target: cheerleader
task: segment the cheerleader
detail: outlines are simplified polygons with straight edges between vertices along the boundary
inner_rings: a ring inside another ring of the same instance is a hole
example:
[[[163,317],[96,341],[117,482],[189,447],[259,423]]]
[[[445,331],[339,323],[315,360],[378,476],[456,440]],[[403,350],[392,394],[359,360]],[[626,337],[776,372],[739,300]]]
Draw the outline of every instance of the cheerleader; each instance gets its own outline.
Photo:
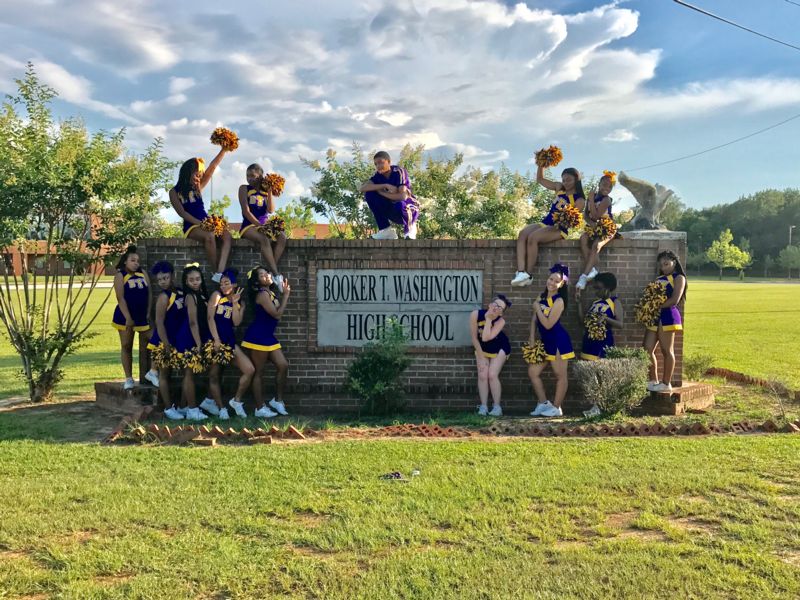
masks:
[[[667,299],[662,305],[658,323],[647,327],[643,344],[650,357],[649,381],[647,387],[649,391],[670,393],[672,389],[671,381],[675,366],[674,343],[675,332],[682,329],[682,318],[677,306],[685,297],[687,287],[686,274],[678,258],[672,251],[667,250],[659,253],[657,260],[660,276],[655,280],[665,288]],[[657,372],[657,360],[655,352],[656,346],[660,347],[664,364],[662,378],[659,382]]]
[[[242,223],[240,231],[240,236],[255,243],[260,249],[261,254],[272,273],[272,278],[278,289],[282,289],[283,276],[279,274],[277,265],[285,249],[287,241],[285,233],[280,233],[274,242],[258,229],[275,210],[272,191],[262,192],[260,184],[265,172],[259,164],[252,164],[247,168],[246,175],[247,184],[239,187],[238,195],[242,213]]]
[[[183,367],[183,376],[181,390],[181,406],[178,410],[184,415],[187,420],[202,421],[207,418],[201,407],[212,414],[217,415],[219,411],[213,412],[206,409],[208,405],[217,408],[213,399],[206,398],[200,406],[196,404],[195,393],[194,371],[186,361],[193,356],[202,356],[203,344],[211,338],[207,322],[206,295],[205,283],[198,263],[190,263],[184,269],[182,275],[182,282],[185,310],[185,316],[176,337],[175,349],[184,362]]]
[[[585,202],[580,173],[574,168],[568,168],[563,170],[560,183],[547,179],[544,175],[544,168],[540,165],[537,169],[537,182],[544,187],[556,192],[556,198],[552,204],[548,213],[540,223],[529,224],[519,232],[516,251],[517,259],[517,272],[510,285],[518,287],[530,285],[532,281],[531,273],[536,264],[540,244],[546,244],[568,238],[568,229],[564,226],[555,224],[554,215],[557,211],[567,204],[575,207],[583,213]]]
[[[151,301],[149,288],[150,284],[147,274],[140,270],[140,259],[135,245],[130,245],[120,258],[116,266],[117,272],[114,277],[113,285],[117,303],[112,319],[112,327],[118,330],[121,348],[121,360],[125,376],[123,390],[131,390],[135,385],[132,375],[132,358],[134,335],[137,331],[141,336],[149,334],[150,326],[148,317],[150,313]]]
[[[279,415],[288,415],[283,399],[288,370],[288,362],[282,352],[280,343],[275,337],[274,332],[286,308],[291,291],[288,281],[284,279],[281,300],[277,300],[278,287],[268,269],[258,266],[249,273],[248,286],[249,296],[254,308],[254,318],[243,338],[242,347],[250,349],[250,356],[255,369],[252,385],[254,399],[257,407],[255,417],[270,418]],[[266,361],[272,362],[276,369],[276,396],[267,404],[263,402],[261,377]]]
[[[562,416],[561,405],[566,395],[568,386],[567,373],[567,360],[575,358],[571,340],[560,320],[568,304],[568,280],[569,270],[567,266],[558,263],[551,267],[545,290],[534,304],[534,316],[532,321],[529,342],[533,345],[536,339],[541,339],[545,349],[546,362],[550,362],[556,378],[555,396],[553,402],[547,401],[541,375],[546,363],[532,364],[528,366],[528,373],[538,401],[536,408],[531,412],[531,416],[556,417]]]
[[[183,291],[174,287],[174,269],[171,263],[164,261],[158,261],[151,269],[151,273],[155,278],[157,284],[161,290],[156,301],[155,312],[155,329],[147,346],[148,350],[153,351],[162,345],[162,356],[167,358],[171,355],[176,344],[178,332],[186,318]],[[158,376],[158,387],[165,408],[164,415],[170,420],[180,420],[184,418],[184,414],[177,409],[171,399],[169,386],[170,364],[159,365]]]
[[[589,309],[588,314],[595,314],[599,315],[605,329],[605,337],[599,340],[591,339],[587,329],[584,333],[580,357],[585,360],[597,360],[606,357],[607,348],[614,347],[614,339],[613,328],[621,328],[624,323],[623,319],[624,315],[622,303],[617,296],[612,295],[617,286],[617,278],[611,273],[605,272],[597,274],[593,281],[596,298]],[[576,295],[579,320],[584,323],[587,314],[584,310],[579,293]],[[584,416],[589,417],[598,416],[602,413],[595,403],[588,411],[584,411]]]
[[[242,400],[244,394],[250,384],[254,372],[254,368],[250,360],[236,343],[234,331],[234,327],[241,324],[244,310],[240,302],[241,291],[234,287],[236,283],[236,272],[228,270],[223,272],[219,285],[219,290],[212,293],[208,303],[207,314],[209,328],[215,351],[222,345],[226,345],[233,349],[233,361],[241,373],[236,393],[228,402],[229,407],[234,410],[237,416],[244,418],[246,414]],[[222,395],[220,381],[221,364],[212,364],[209,371],[209,387],[211,395],[217,406],[222,406]]]
[[[185,237],[203,243],[210,266],[216,270],[212,278],[213,282],[220,282],[221,273],[225,268],[231,248],[232,238],[230,233],[227,229],[223,232],[221,251],[218,258],[217,253],[216,240],[214,232],[204,230],[201,226],[203,221],[208,215],[204,206],[201,192],[211,179],[212,175],[227,151],[223,147],[206,169],[204,160],[200,158],[192,158],[183,163],[179,172],[178,182],[169,192],[169,199],[176,212],[183,220],[183,230]]]
[[[613,199],[609,195],[614,185],[614,173],[607,172],[599,179],[597,191],[593,190],[589,193],[586,212],[587,220],[587,229],[595,226],[600,219],[605,216],[613,220],[611,208]],[[598,274],[597,268],[600,250],[613,239],[614,235],[603,238],[598,237],[584,230],[580,238],[580,248],[584,263],[584,268],[576,285],[577,290],[584,290],[588,282]]]
[[[502,416],[501,399],[502,387],[498,376],[511,353],[510,342],[503,329],[506,324],[502,314],[513,304],[504,295],[498,294],[489,305],[487,309],[474,310],[470,316],[470,326],[472,342],[475,351],[478,373],[478,386],[480,402],[477,413],[482,416],[488,415],[497,417]],[[488,411],[488,400],[490,389],[493,400],[493,410]]]

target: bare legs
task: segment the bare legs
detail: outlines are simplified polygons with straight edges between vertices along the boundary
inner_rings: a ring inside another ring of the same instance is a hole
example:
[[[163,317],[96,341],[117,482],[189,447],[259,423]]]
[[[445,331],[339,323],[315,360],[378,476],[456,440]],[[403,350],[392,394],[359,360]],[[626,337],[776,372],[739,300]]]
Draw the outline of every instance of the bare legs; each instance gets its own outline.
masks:
[[[135,333],[132,328],[129,327],[124,330],[119,330],[119,335],[121,347],[121,361],[124,373],[126,379],[132,379],[132,356],[133,344]]]
[[[675,366],[674,343],[675,331],[665,331],[659,327],[658,331],[646,331],[643,345],[650,359],[649,376],[650,381],[661,381],[665,384],[670,384],[674,373]],[[659,380],[657,370],[657,359],[655,351],[659,345],[664,363],[663,368],[663,377]]]
[[[276,400],[282,403],[288,372],[288,362],[280,349],[268,352],[264,352],[255,350],[251,351],[251,356],[255,371],[252,383],[253,395],[257,409],[264,406],[262,380],[263,368],[267,362],[271,362],[276,368]]]
[[[273,242],[254,227],[247,230],[243,235],[244,238],[254,243],[259,247],[261,255],[264,260],[266,265],[274,275],[279,273],[277,265],[285,249],[287,241],[285,234],[280,234],[277,240]]]
[[[220,254],[218,259],[216,242],[216,238],[212,232],[197,227],[188,234],[188,238],[199,242],[203,244],[209,264],[212,268],[216,268],[216,272],[222,272],[226,267],[231,248],[232,240],[230,232],[226,230],[223,234]]]
[[[241,374],[239,380],[236,393],[234,397],[240,401],[249,386],[254,374],[255,370],[250,360],[237,345],[234,349],[234,355],[233,362],[240,371]],[[209,372],[209,392],[219,408],[223,407],[222,398],[222,392],[220,382],[220,372],[221,370],[219,365],[212,365]]]
[[[556,379],[555,396],[552,404],[556,407],[560,408],[566,396],[568,388],[568,381],[567,376],[568,368],[567,361],[560,358],[560,353],[554,361],[549,361]],[[537,400],[541,404],[546,402],[546,394],[541,375],[547,363],[540,363],[538,364],[529,365],[528,372]]]
[[[596,239],[591,242],[586,232],[580,236],[580,245],[581,253],[584,263],[583,275],[587,275],[591,272],[592,268],[596,268],[599,264],[599,254],[603,247],[611,241],[611,238],[603,240]]]
[[[524,271],[531,275],[538,259],[539,245],[544,244],[551,243],[562,239],[561,232],[556,228],[539,223],[529,225],[521,230],[517,242],[517,271]]]

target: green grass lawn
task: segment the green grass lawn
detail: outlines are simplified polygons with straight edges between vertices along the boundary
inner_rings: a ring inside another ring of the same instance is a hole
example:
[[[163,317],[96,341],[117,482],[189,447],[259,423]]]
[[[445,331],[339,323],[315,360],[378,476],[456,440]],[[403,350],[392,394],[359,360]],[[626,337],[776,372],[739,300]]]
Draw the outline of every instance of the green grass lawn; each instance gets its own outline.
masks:
[[[707,354],[712,356],[714,366],[727,368],[753,375],[782,381],[794,389],[800,389],[800,294],[800,285],[782,283],[753,283],[694,281],[690,279],[686,307],[686,322],[684,356],[695,354]]]
[[[579,440],[492,442],[381,441],[203,449],[101,446],[34,442],[0,443],[0,507],[0,597],[121,598],[378,598],[798,598],[800,590],[800,438],[776,435],[693,439]],[[381,481],[380,474],[417,468],[422,472],[408,483]]]

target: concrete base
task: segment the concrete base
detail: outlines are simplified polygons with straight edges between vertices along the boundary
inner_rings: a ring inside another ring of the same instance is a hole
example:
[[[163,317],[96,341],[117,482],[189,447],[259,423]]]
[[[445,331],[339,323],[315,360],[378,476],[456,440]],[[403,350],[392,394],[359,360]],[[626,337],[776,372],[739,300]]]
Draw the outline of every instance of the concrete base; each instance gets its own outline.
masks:
[[[637,410],[645,414],[654,415],[681,415],[693,410],[701,411],[711,409],[714,405],[714,390],[711,384],[685,382],[681,387],[673,387],[672,393],[651,393]]]
[[[157,404],[158,396],[157,389],[150,385],[137,384],[132,390],[124,390],[122,382],[97,382],[95,385],[96,403],[103,408],[130,413],[138,411],[144,406]]]
[[[638,240],[673,241],[686,243],[687,239],[687,232],[665,230],[635,230],[627,231],[623,230],[619,233],[623,236],[623,239]]]

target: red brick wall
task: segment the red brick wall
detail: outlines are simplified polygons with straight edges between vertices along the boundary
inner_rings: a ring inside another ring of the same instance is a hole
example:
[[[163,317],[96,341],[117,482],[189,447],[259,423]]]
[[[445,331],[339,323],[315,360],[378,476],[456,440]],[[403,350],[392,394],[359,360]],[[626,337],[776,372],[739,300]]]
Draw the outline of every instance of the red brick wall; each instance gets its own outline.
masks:
[[[522,412],[532,406],[532,392],[520,348],[528,337],[533,299],[543,290],[549,267],[555,262],[567,263],[571,269],[570,302],[564,321],[577,352],[583,334],[575,307],[574,286],[581,264],[578,241],[563,241],[542,247],[532,287],[514,289],[508,284],[515,274],[515,242],[508,240],[421,240],[413,241],[329,240],[290,240],[280,266],[292,285],[291,300],[276,333],[290,364],[287,405],[292,410],[314,412],[354,410],[357,403],[342,392],[347,367],[357,350],[350,348],[316,348],[316,269],[340,268],[483,269],[485,304],[495,293],[505,293],[515,303],[506,315],[506,332],[512,341],[512,354],[501,375],[507,412]],[[471,410],[477,402],[476,377],[472,348],[412,348],[414,362],[407,372],[405,384],[411,408],[422,409],[454,408]],[[625,308],[626,326],[615,334],[618,345],[640,346],[644,330],[633,320],[633,307],[645,285],[656,277],[656,255],[661,249],[670,248],[685,260],[685,241],[615,240],[602,252],[600,269],[614,272],[619,282],[617,293]],[[199,261],[206,271],[207,283],[210,275],[201,246],[194,241],[175,239],[146,239],[138,245],[145,266],[162,259],[170,260],[178,270],[188,262]],[[230,266],[243,274],[260,261],[257,249],[246,241],[235,239]],[[677,362],[674,383],[680,383],[682,376],[683,334],[679,332],[675,341]],[[224,380],[225,394],[231,394],[236,376],[235,369],[229,368]],[[271,394],[273,386],[272,372],[267,375],[265,393]],[[198,394],[204,390],[204,376],[198,376]],[[546,384],[550,392],[553,383],[550,379]],[[243,327],[250,321],[247,313]]]

